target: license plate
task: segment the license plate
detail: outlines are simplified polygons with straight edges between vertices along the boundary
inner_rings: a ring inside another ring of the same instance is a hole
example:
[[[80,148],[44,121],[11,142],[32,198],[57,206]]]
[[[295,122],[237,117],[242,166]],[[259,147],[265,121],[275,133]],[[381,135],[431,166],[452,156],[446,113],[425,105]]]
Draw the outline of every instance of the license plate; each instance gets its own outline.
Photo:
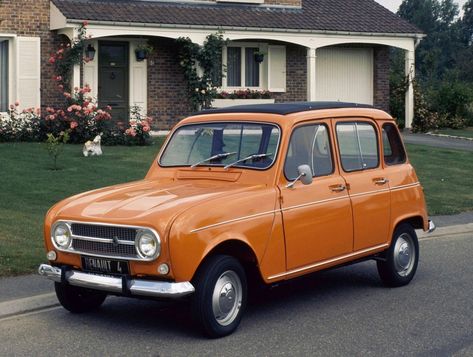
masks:
[[[84,271],[113,274],[129,274],[129,263],[126,261],[122,261],[103,258],[85,256],[81,256],[82,267]]]

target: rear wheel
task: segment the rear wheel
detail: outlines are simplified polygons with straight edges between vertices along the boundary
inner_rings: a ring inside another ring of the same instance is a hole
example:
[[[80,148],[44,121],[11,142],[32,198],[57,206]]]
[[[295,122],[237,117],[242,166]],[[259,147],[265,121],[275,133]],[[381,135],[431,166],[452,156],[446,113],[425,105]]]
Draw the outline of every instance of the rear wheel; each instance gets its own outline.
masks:
[[[216,255],[208,259],[199,270],[193,282],[196,289],[192,303],[193,317],[208,337],[215,338],[225,336],[235,331],[239,324],[246,305],[247,297],[247,281],[244,269],[241,265],[235,258],[225,255]]]
[[[57,297],[60,303],[64,308],[73,313],[82,313],[92,311],[99,308],[103,303],[107,296],[107,294],[102,292],[78,287],[59,283],[55,283],[55,289]]]
[[[383,261],[378,261],[377,266],[380,277],[385,284],[389,286],[396,287],[407,285],[412,279],[416,273],[419,257],[419,248],[417,236],[412,226],[408,224],[401,224],[395,230],[390,248],[386,252],[386,259]]]

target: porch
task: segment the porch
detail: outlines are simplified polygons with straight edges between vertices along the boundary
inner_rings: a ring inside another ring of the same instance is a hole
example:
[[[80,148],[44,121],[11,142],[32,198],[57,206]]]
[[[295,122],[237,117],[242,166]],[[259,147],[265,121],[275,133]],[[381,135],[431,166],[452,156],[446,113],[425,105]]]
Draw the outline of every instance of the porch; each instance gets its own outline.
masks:
[[[230,40],[222,59],[227,68],[227,74],[223,80],[221,90],[232,91],[242,89],[268,90],[277,102],[292,101],[317,101],[322,100],[355,102],[372,105],[384,110],[389,110],[389,47],[405,50],[405,74],[410,78],[406,96],[406,128],[411,127],[414,114],[414,96],[412,82],[415,76],[414,63],[416,46],[422,35],[411,35],[351,33],[315,33],[290,31],[276,32],[227,28],[223,35]],[[96,58],[83,66],[82,72],[80,66],[74,67],[73,86],[88,84],[99,101],[107,99],[104,93],[111,88],[113,97],[120,88],[124,108],[138,105],[159,121],[158,129],[166,129],[174,125],[179,118],[189,114],[189,107],[186,97],[186,85],[178,61],[175,40],[184,34],[195,43],[202,45],[207,35],[214,33],[219,29],[201,28],[191,28],[183,29],[134,23],[129,25],[92,22],[88,27],[91,47],[96,50]],[[103,67],[107,55],[103,50],[108,46],[121,44],[125,46],[127,61],[120,85],[107,84],[106,76],[116,72],[117,67],[110,73],[110,66]],[[156,50],[146,61],[135,60],[135,49],[148,40]],[[79,23],[65,22],[56,24],[59,33],[73,39]],[[255,51],[266,54],[260,64],[252,63],[251,59]],[[118,104],[109,100],[106,104]]]

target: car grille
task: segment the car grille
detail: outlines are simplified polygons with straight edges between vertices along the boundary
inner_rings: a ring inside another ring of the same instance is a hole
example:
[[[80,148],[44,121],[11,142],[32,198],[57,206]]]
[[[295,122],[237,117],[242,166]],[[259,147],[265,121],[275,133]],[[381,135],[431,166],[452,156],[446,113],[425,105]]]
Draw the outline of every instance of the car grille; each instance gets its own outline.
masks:
[[[86,253],[98,255],[110,256],[115,257],[117,256],[122,257],[133,257],[133,258],[137,256],[135,246],[129,245],[122,245],[124,244],[115,245],[108,243],[89,241],[74,239],[72,243],[73,250],[80,251]]]
[[[137,232],[140,228],[118,226],[82,223],[71,223],[70,225],[72,236],[72,244],[70,249],[72,252],[91,255],[117,258],[135,260],[144,260],[139,255],[135,247],[134,243]]]
[[[72,223],[71,226],[72,234],[79,236],[99,238],[108,239],[112,239],[116,237],[120,240],[133,241],[135,240],[136,232],[136,228],[125,227],[111,226],[107,226],[88,224],[76,223]]]

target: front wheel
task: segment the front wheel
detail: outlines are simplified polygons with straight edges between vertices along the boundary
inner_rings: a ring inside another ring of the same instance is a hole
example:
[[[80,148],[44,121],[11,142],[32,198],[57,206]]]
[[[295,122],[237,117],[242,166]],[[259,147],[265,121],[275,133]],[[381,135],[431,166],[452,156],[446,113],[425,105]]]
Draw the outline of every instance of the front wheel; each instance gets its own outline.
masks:
[[[108,294],[102,292],[78,287],[55,282],[55,289],[57,297],[60,303],[64,308],[73,313],[82,313],[92,311],[99,308],[103,303]]]
[[[417,269],[419,258],[419,246],[417,236],[411,225],[407,224],[402,224],[397,227],[394,233],[390,248],[386,252],[386,259],[377,263],[378,272],[382,281],[387,285],[393,287],[397,287],[406,285],[411,281],[415,274]]]
[[[216,255],[208,259],[199,270],[193,282],[196,289],[192,303],[193,317],[208,337],[215,338],[222,337],[230,334],[235,331],[239,324],[247,301],[247,281],[244,269],[236,259],[230,256],[224,255]]]

